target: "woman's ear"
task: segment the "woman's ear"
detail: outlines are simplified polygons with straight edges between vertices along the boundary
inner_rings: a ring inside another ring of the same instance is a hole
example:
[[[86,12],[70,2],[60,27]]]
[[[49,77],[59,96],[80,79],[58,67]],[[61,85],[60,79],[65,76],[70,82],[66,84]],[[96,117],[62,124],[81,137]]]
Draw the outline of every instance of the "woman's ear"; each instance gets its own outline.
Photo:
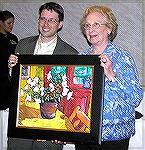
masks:
[[[1,26],[3,22],[0,20],[0,26]]]
[[[108,35],[110,35],[112,31],[111,29],[108,29]]]

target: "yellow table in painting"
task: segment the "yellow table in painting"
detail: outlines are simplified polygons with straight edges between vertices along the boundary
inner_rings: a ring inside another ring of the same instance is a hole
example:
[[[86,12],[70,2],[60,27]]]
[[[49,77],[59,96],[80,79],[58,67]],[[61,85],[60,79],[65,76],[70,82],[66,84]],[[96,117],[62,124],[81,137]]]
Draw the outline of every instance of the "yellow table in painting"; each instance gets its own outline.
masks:
[[[49,129],[62,130],[66,130],[65,122],[62,118],[61,120],[61,115],[63,115],[58,109],[56,112],[56,117],[52,119],[48,119],[34,118],[31,119],[27,118],[26,117],[23,121],[22,119],[22,125],[28,127],[33,128],[31,127],[38,128]]]
[[[49,130],[47,129],[63,131],[80,132],[90,132],[89,123],[89,118],[81,111],[79,106],[75,108],[73,112],[69,118],[63,113],[57,109],[56,114],[56,116],[52,119],[45,119],[41,118],[40,109],[40,104],[37,104],[33,102],[29,102],[25,103],[21,103],[19,107],[19,112],[18,119],[17,123],[18,121],[17,127],[22,128],[40,129]],[[75,127],[81,120],[84,124],[84,125],[81,129],[77,130],[76,131]],[[77,114],[78,119],[77,121],[73,123],[72,121],[73,119]]]
[[[65,125],[65,121],[62,116],[64,116],[64,115],[61,111],[60,112],[57,108],[56,115],[53,119],[45,119],[41,118],[40,113],[40,108],[39,104],[30,103],[30,102],[26,104],[22,104],[19,108],[19,120],[18,127],[33,128],[48,129],[63,130],[67,130],[66,126]]]

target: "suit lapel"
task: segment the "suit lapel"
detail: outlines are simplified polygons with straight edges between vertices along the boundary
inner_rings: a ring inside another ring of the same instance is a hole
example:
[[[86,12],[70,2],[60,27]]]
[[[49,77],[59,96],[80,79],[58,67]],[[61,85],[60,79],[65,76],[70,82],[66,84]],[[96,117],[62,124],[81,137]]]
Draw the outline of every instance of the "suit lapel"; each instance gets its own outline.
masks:
[[[32,39],[31,40],[31,41],[29,45],[30,48],[29,51],[30,54],[34,54],[34,52],[38,38],[40,36],[36,36]]]
[[[58,35],[57,42],[57,43],[53,53],[53,55],[60,54],[61,54],[62,49],[64,48],[62,42],[63,44],[63,42],[59,36]]]

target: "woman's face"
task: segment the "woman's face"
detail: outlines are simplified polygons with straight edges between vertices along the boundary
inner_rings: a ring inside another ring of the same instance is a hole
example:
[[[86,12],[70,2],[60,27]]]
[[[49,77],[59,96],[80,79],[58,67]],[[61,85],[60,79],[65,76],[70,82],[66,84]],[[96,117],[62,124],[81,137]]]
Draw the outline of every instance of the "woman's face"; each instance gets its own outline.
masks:
[[[1,25],[0,23],[2,30],[3,28],[3,32],[8,33],[6,32],[11,32],[13,28],[14,22],[14,18],[9,18],[3,22],[1,20]]]
[[[101,14],[97,12],[92,12],[94,13],[90,13],[86,18],[85,29],[85,33],[88,41],[94,46],[102,46],[106,44],[107,42],[108,44],[108,36],[111,32],[111,29],[108,28],[105,23],[106,23],[106,18]]]

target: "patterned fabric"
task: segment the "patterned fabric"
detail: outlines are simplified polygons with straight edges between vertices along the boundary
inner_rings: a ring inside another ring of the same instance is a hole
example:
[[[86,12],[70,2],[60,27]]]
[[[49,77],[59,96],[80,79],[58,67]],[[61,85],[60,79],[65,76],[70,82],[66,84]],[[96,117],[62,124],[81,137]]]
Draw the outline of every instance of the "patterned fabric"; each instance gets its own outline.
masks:
[[[103,118],[102,137],[102,141],[106,141],[119,140],[129,138],[135,134],[135,107],[137,107],[140,103],[143,98],[143,90],[140,85],[137,71],[134,60],[133,59],[127,51],[117,46],[111,42],[109,42],[108,45],[104,51],[103,54],[105,54],[111,58],[113,63],[113,71],[116,73],[115,82],[110,82],[106,77],[105,80],[104,99]],[[90,48],[79,54],[82,55],[90,55],[92,49],[90,46]]]

